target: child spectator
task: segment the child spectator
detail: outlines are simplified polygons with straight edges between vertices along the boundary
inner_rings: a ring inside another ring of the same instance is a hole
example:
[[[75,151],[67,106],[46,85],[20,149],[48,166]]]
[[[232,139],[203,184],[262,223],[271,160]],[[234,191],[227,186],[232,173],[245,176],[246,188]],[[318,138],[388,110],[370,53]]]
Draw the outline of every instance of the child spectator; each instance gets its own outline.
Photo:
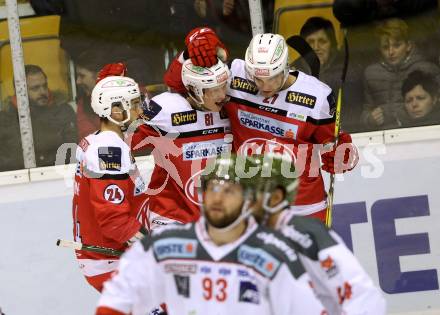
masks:
[[[310,18],[305,22],[300,31],[300,36],[306,40],[316,54],[320,62],[320,66],[319,79],[331,87],[336,95],[341,84],[341,80],[344,63],[344,55],[338,50],[334,27],[331,21],[324,18],[315,16]],[[358,131],[359,127],[359,121],[362,109],[362,86],[360,78],[362,73],[358,65],[350,62],[345,82],[343,95],[342,122],[344,130],[351,131]],[[310,74],[309,67],[302,58],[298,58],[292,65],[297,69]]]
[[[379,50],[381,57],[381,61],[372,64],[367,67],[364,74],[364,85],[365,101],[364,108],[361,119],[364,125],[371,129],[387,129],[399,127],[401,124],[398,118],[404,115],[405,109],[401,89],[403,81],[410,73],[416,70],[421,70],[424,72],[433,74],[437,80],[440,73],[440,69],[434,64],[425,60],[413,44],[409,37],[407,24],[403,20],[395,18],[383,21],[377,28],[376,33],[379,44]]]

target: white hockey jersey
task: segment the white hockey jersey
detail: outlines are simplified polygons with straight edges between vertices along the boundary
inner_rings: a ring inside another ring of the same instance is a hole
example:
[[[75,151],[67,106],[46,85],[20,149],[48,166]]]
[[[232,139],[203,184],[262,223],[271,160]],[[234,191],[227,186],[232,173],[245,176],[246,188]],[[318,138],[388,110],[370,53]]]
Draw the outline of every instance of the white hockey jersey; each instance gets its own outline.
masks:
[[[211,241],[205,228],[206,221],[202,218],[194,224],[167,226],[153,234],[152,239],[146,239],[134,245],[122,258],[117,274],[105,284],[105,289],[99,301],[97,314],[124,314],[143,315],[164,301],[167,305],[168,315],[208,314],[212,315],[229,314],[252,315],[256,314],[299,315],[323,315],[323,306],[316,298],[309,284],[309,279],[297,257],[296,252],[288,246],[282,235],[259,226],[251,218],[244,234],[235,242],[218,247]]]
[[[228,94],[232,98],[225,107],[231,123],[231,128],[234,138],[234,150],[240,153],[249,154],[261,154],[267,152],[279,152],[287,155],[296,162],[295,167],[300,176],[300,184],[295,202],[292,209],[300,215],[308,215],[326,208],[326,194],[320,170],[320,159],[317,151],[313,151],[313,144],[322,144],[334,140],[334,121],[335,99],[330,87],[314,77],[297,70],[291,74],[296,76],[296,80],[289,88],[280,91],[269,99],[260,95],[256,86],[253,82],[246,79],[245,62],[236,58],[231,65],[232,78]]]
[[[386,315],[386,303],[378,287],[374,283],[353,254],[335,232],[327,229],[323,223],[316,219],[294,215],[293,210],[286,210],[280,215],[275,229],[280,232],[291,241],[291,245],[299,254],[301,262],[312,280],[315,292],[325,307],[329,315]]]
[[[149,198],[148,203],[151,227],[153,228],[174,221],[185,223],[197,221],[200,214],[197,192],[198,177],[205,166],[208,158],[214,158],[232,147],[232,139],[230,133],[230,125],[225,112],[206,112],[193,109],[186,99],[179,94],[166,92],[153,97],[143,115],[145,124],[139,127],[132,139],[131,145],[134,150],[146,147],[150,147],[155,160],[155,166],[148,189]]]

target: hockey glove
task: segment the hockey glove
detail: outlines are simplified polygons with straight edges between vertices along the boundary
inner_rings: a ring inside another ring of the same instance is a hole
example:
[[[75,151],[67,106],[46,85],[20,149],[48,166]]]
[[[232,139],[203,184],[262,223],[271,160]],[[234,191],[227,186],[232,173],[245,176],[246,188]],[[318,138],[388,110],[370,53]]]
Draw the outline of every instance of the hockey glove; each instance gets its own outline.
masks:
[[[344,173],[353,169],[357,165],[359,158],[357,148],[353,145],[351,136],[347,133],[341,132],[338,139],[337,146],[333,145],[332,151],[323,153],[321,157],[323,165],[322,164],[322,169],[332,174],[337,174]]]
[[[115,63],[107,64],[99,71],[96,82],[97,83],[103,79],[109,76],[125,76],[127,73],[127,68],[125,64],[121,62],[117,62],[119,63]]]
[[[228,52],[224,44],[220,40],[217,35],[212,29],[205,27],[201,27],[194,29],[186,36],[185,41],[189,57],[194,65],[205,67],[211,67],[217,63],[217,58],[221,59],[222,61],[226,62],[228,57]]]

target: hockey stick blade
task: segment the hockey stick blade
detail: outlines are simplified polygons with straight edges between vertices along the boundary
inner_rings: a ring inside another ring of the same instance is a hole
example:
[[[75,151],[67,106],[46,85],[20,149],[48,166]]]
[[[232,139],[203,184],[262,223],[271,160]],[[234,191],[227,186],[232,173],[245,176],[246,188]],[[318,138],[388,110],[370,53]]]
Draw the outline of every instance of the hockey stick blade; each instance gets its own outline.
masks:
[[[56,244],[60,247],[64,247],[73,249],[93,252],[100,253],[106,255],[120,257],[123,253],[123,251],[118,250],[99,246],[83,244],[78,242],[68,240],[58,239]]]
[[[293,35],[286,40],[286,44],[297,51],[305,60],[309,66],[311,71],[311,75],[319,79],[320,63],[319,58],[310,46],[305,40],[305,39],[298,35]]]

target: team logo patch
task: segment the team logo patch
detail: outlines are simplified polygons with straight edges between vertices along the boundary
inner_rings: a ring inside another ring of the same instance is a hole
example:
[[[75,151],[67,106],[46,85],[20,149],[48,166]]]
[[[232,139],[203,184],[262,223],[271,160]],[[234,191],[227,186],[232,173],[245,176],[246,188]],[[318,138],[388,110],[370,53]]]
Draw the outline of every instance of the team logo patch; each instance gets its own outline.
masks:
[[[316,103],[316,97],[312,95],[307,94],[294,91],[289,91],[286,95],[285,101],[289,103],[307,107],[310,108],[314,108],[314,107]]]
[[[98,150],[99,166],[100,170],[104,170],[119,171],[121,170],[121,161],[122,151],[120,147],[99,147]]]
[[[155,102],[151,100],[150,102],[144,101],[143,106],[142,104],[143,109],[143,113],[141,114],[141,118],[147,121],[149,121],[151,120],[158,115],[158,114],[162,109],[162,107],[158,104]]]
[[[295,163],[296,157],[293,150],[295,145],[291,144],[284,144],[273,139],[257,138],[251,138],[242,143],[237,151],[241,155],[266,154],[270,153],[275,154],[279,154],[283,155],[283,159],[292,161],[292,163]]]
[[[258,89],[254,82],[251,81],[240,77],[234,77],[231,81],[230,88],[236,90],[237,90],[254,95],[258,94]]]
[[[263,275],[270,278],[273,276],[280,265],[280,262],[267,252],[263,249],[251,247],[246,245],[241,245],[238,251],[238,261],[248,266],[253,267],[257,271]]]
[[[238,110],[238,116],[240,124],[248,128],[270,133],[275,136],[280,137],[295,139],[297,139],[298,125],[296,125],[281,121],[275,119],[260,115],[245,111]]]
[[[183,160],[187,161],[188,160],[195,160],[204,159],[217,156],[229,149],[228,143],[225,143],[223,139],[216,139],[218,140],[204,141],[191,143],[183,144],[182,148],[183,156]]]
[[[114,204],[121,204],[123,201],[125,196],[123,191],[119,186],[115,184],[111,184],[106,187],[104,191],[104,199]]]
[[[335,263],[332,257],[330,256],[329,256],[325,259],[320,261],[320,264],[321,266],[325,271],[328,277],[331,278],[338,274],[339,272],[338,268]]]
[[[178,126],[187,124],[191,124],[197,122],[197,112],[196,110],[192,110],[190,111],[180,112],[171,114],[171,119],[173,127],[174,126]]]
[[[336,109],[337,105],[336,103],[336,99],[334,94],[333,91],[327,96],[327,100],[329,104],[329,114],[330,116],[334,116]]]
[[[247,281],[240,281],[239,298],[239,302],[244,302],[258,304],[260,303],[260,300],[258,288],[254,283]]]
[[[174,278],[178,295],[188,298],[190,297],[190,277],[188,276],[174,275]]]
[[[155,242],[153,246],[156,255],[158,260],[162,260],[168,258],[192,258],[196,257],[197,247],[197,241],[195,240],[175,238],[165,238],[167,239],[162,239]]]

